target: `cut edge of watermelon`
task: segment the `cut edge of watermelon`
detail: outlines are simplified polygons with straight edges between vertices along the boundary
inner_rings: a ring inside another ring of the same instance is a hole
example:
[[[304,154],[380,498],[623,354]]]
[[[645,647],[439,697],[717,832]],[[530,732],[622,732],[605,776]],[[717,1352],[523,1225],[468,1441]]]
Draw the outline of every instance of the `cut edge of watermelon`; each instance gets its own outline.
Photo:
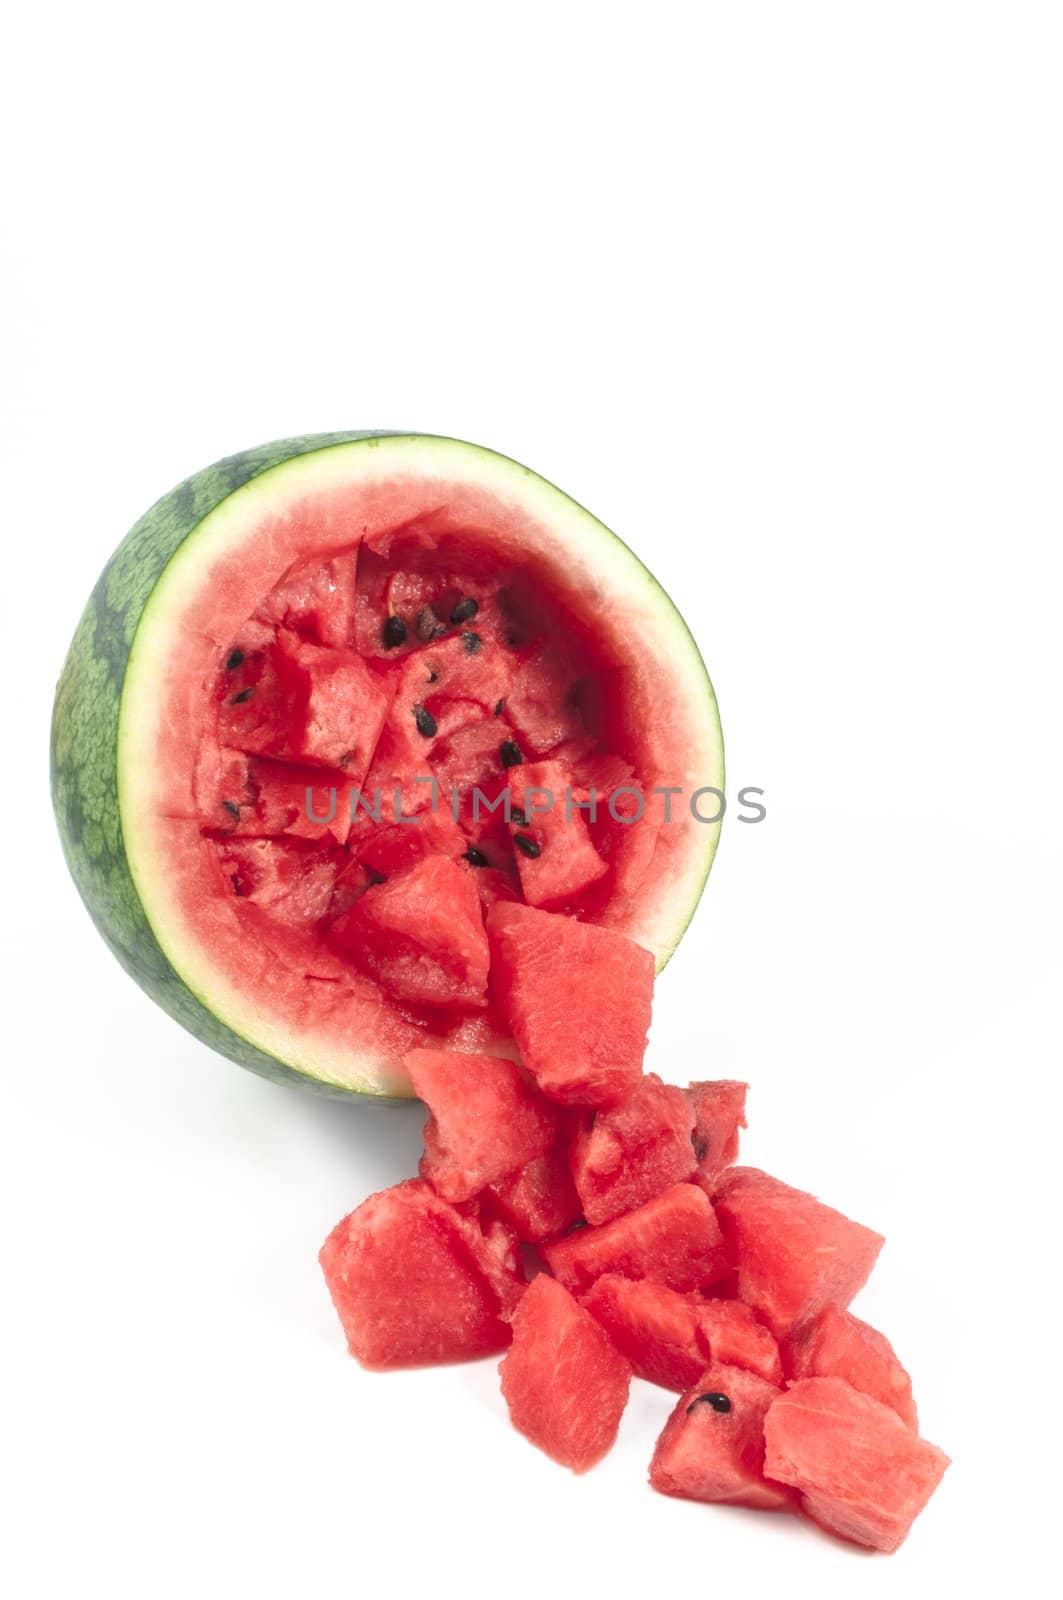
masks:
[[[278,580],[305,548],[292,544],[293,509],[311,502],[322,511],[318,549],[324,558],[362,535],[394,525],[399,506],[406,520],[458,491],[491,512],[495,525],[518,533],[529,556],[563,565],[574,592],[595,596],[607,573],[611,611],[624,614],[633,639],[652,639],[654,662],[666,662],[679,704],[667,707],[672,739],[689,752],[685,767],[668,775],[687,790],[724,786],[723,742],[715,696],[694,638],[670,598],[625,543],[564,492],[511,459],[481,447],[436,435],[396,434],[314,446],[266,470],[229,495],[195,527],[163,570],[139,618],[123,683],[116,742],[120,823],[129,869],[150,928],[176,974],[203,1006],[241,1039],[306,1077],[327,1085],[384,1098],[410,1097],[394,1043],[356,1042],[335,1025],[315,1030],[266,1010],[262,998],[221,973],[172,891],[173,857],[157,790],[157,763],[144,758],[170,737],[172,720],[181,716],[180,696],[168,702],[165,663],[201,652],[204,666],[225,643],[224,623],[238,624],[259,603],[263,582]],[[696,908],[717,848],[720,825],[686,821],[683,843],[672,850],[630,921],[617,929],[652,952],[659,971],[668,961]],[[218,572],[233,580],[233,556],[250,539],[256,540],[255,589],[232,580],[218,622],[217,636],[187,631],[188,614]],[[362,527],[353,527],[340,502],[345,489],[361,495]]]

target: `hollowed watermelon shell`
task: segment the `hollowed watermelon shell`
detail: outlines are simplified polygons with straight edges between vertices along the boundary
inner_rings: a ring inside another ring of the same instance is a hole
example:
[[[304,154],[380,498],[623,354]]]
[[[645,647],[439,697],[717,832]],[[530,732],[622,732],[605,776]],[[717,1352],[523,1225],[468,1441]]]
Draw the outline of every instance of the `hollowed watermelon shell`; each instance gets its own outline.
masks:
[[[722,746],[714,696],[697,649],[670,600],[625,545],[561,491],[505,457],[458,441],[413,434],[342,433],[287,439],[230,458],[197,474],[162,499],[136,525],[105,568],[80,622],[60,680],[53,723],[53,798],[64,849],[77,886],[109,947],[141,986],[195,1036],[253,1071],[335,1093],[409,1095],[400,1057],[413,1046],[508,1047],[494,1019],[449,1021],[409,1012],[365,973],[323,947],[301,962],[283,959],[232,910],[233,874],[255,870],[255,852],[234,866],[201,833],[204,803],[224,835],[306,837],[306,822],[282,791],[259,792],[281,759],[317,773],[324,788],[358,779],[381,715],[385,724],[365,781],[398,781],[421,807],[427,799],[410,785],[411,748],[420,754],[412,700],[381,705],[365,672],[387,662],[380,624],[393,608],[414,629],[428,604],[446,607],[456,592],[450,574],[387,573],[394,541],[474,550],[485,582],[465,572],[460,589],[483,602],[484,661],[493,661],[490,566],[517,565],[564,618],[563,634],[594,640],[593,700],[605,757],[637,770],[643,782],[723,787]],[[627,935],[664,965],[694,911],[719,835],[677,802],[672,826],[638,838],[645,859],[598,880],[584,914]],[[512,732],[535,758],[556,741],[586,758],[572,706],[549,703],[550,651],[514,640]],[[204,703],[238,629],[241,661],[225,704],[238,743],[231,762],[197,763]],[[268,726],[240,714],[259,695],[293,706],[293,740],[278,752]],[[451,698],[432,745],[461,748],[462,704],[473,723],[485,705]],[[511,845],[478,886],[487,902],[518,892]],[[465,683],[467,647],[444,641],[438,685]],[[341,910],[370,880],[360,862],[337,872],[335,891]],[[323,890],[320,870],[310,890],[284,893],[293,924]],[[337,740],[333,696],[352,706]],[[292,636],[279,656],[270,642],[278,628]],[[353,595],[349,583],[365,554],[365,573]],[[351,655],[338,663],[322,656],[329,649]]]

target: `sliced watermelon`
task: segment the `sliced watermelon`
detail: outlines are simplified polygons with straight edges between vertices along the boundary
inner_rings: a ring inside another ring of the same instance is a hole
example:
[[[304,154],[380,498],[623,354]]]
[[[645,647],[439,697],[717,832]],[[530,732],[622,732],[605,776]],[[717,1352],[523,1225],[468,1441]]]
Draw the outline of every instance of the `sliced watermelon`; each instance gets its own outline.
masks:
[[[409,1181],[374,1195],[338,1224],[322,1247],[320,1261],[351,1352],[364,1366],[379,1369],[470,1359],[503,1349],[510,1339],[505,1315],[515,1303],[521,1288],[509,1243],[502,1235],[483,1236],[475,1221],[461,1216],[422,1182]]]
[[[630,1095],[616,1106],[584,1118],[575,1132],[570,1155],[574,1179],[587,1221],[598,1226],[632,1210],[670,1186],[693,1175],[697,1165],[693,1145],[694,1113],[682,1090],[666,1084],[654,1073],[643,1077]]]
[[[738,1302],[705,1299],[699,1295],[678,1293],[656,1282],[631,1280],[615,1274],[605,1274],[594,1282],[580,1302],[597,1318],[640,1377],[679,1392],[692,1386],[709,1361],[721,1361],[753,1372],[768,1381],[781,1386],[784,1373],[776,1340],[747,1307]]]
[[[823,1377],[799,1380],[773,1402],[765,1420],[766,1470],[770,1477],[801,1491],[803,1509],[817,1522],[835,1534],[871,1548],[891,1552],[899,1547],[951,1464],[942,1450],[922,1439],[889,1407],[838,1378]]]
[[[733,1079],[690,1083],[686,1091],[694,1114],[694,1145],[699,1177],[710,1190],[720,1174],[737,1160],[739,1149],[739,1128],[746,1128],[745,1107],[748,1085]]]
[[[866,1281],[884,1242],[881,1235],[851,1220],[811,1196],[753,1168],[735,1167],[726,1171],[716,1190],[715,1206],[737,1264],[738,1296],[760,1314],[779,1340],[831,1303],[844,1308]]]
[[[639,1208],[604,1226],[583,1229],[543,1247],[543,1256],[554,1275],[576,1294],[582,1294],[602,1274],[615,1273],[634,1279],[648,1279],[680,1291],[707,1290],[728,1272],[730,1264],[726,1246],[710,1202],[701,1190],[690,1184],[678,1184]]]
[[[616,1104],[635,1087],[641,1075],[652,1003],[653,961],[647,952],[617,933],[522,905],[499,903],[487,913],[492,988],[526,1065],[548,1097],[568,1105],[608,1106]]]
[[[885,1336],[850,1312],[829,1306],[794,1332],[784,1347],[783,1353],[790,1378],[835,1377],[845,1380],[854,1388],[891,1407],[910,1428],[918,1429],[917,1409],[913,1398],[911,1379]]]
[[[424,1131],[425,1152],[419,1171],[442,1197],[454,1202],[470,1199],[487,1186],[514,1174],[548,1152],[557,1140],[557,1119],[555,1111],[511,1060],[424,1048],[407,1054],[404,1062],[417,1095],[428,1104],[430,1115]]]
[[[581,1218],[581,1207],[569,1170],[566,1148],[558,1142],[548,1153],[530,1162],[519,1172],[487,1188],[482,1197],[485,1208],[501,1217],[523,1243],[538,1245],[559,1237]]]
[[[606,863],[594,848],[584,816],[572,799],[572,773],[561,761],[546,761],[516,766],[508,773],[512,840],[524,901],[530,906],[556,908],[577,903],[581,895],[609,871]]]
[[[345,858],[338,848],[279,838],[234,838],[218,843],[219,862],[236,895],[263,912],[269,924],[279,923],[297,927],[313,926],[329,912],[339,870]]]
[[[440,856],[430,855],[400,875],[369,888],[353,908],[330,926],[330,940],[391,994],[417,1004],[448,1009],[485,1006],[489,959],[478,894],[468,868]]]
[[[53,790],[57,817],[74,878],[106,938],[138,982],[200,1039],[265,1075],[342,1092],[410,1094],[400,1055],[408,1035],[443,1046],[456,1026],[506,1054],[512,1041],[467,1019],[483,998],[458,986],[442,1007],[434,976],[421,984],[404,929],[392,951],[384,923],[343,923],[386,870],[356,853],[323,917],[293,919],[267,899],[236,894],[215,847],[231,835],[347,844],[351,804],[362,798],[350,836],[352,853],[396,817],[428,811],[435,789],[444,805],[471,771],[490,784],[535,759],[599,765],[646,789],[661,778],[687,792],[723,781],[718,716],[703,665],[676,611],[629,551],[572,501],[515,462],[469,445],[424,436],[347,434],[281,441],[210,467],[158,502],[116,552],[83,616],[58,689],[53,726]],[[663,965],[690,917],[719,834],[677,804],[671,828],[643,822],[626,831],[653,869],[636,882],[579,818],[570,852],[523,853],[525,886],[505,828],[476,888],[484,902],[547,897],[585,925],[611,925]],[[594,989],[595,953],[570,960],[570,981]],[[466,940],[461,911],[448,949]]]
[[[541,1274],[526,1289],[512,1318],[512,1343],[500,1366],[502,1392],[514,1427],[554,1460],[580,1474],[591,1468],[612,1448],[628,1396],[631,1369],[594,1320],[559,1283]]]
[[[657,1443],[650,1469],[650,1484],[661,1493],[700,1501],[745,1506],[762,1510],[784,1510],[793,1503],[793,1492],[765,1477],[764,1425],[767,1413],[783,1391],[751,1372],[716,1361],[704,1370],[696,1384],[681,1396]]]

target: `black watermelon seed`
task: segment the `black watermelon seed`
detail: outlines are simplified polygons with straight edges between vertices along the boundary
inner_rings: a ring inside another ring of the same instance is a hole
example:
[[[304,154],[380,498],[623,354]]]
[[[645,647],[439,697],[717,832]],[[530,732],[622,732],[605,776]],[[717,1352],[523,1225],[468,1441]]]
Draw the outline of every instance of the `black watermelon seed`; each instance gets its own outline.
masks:
[[[407,636],[407,629],[405,621],[397,615],[387,617],[383,627],[382,636],[385,648],[395,648],[405,643]]]
[[[526,813],[522,809],[514,808],[510,810],[508,821],[512,824],[523,827],[528,825],[529,820]]]
[[[531,859],[537,859],[541,854],[541,846],[533,839],[526,835],[518,833],[514,835],[514,843],[523,855]]]
[[[432,669],[429,674],[427,681],[429,684],[438,681],[438,673]]]
[[[246,703],[254,696],[256,686],[252,685],[245,688],[231,698],[230,705],[238,705]]]
[[[387,881],[386,875],[383,874],[371,867],[365,867],[365,874],[368,886],[373,886],[381,884]]]
[[[470,845],[464,853],[464,859],[471,865],[475,867],[487,867],[489,864],[487,856],[481,851],[474,846]]]
[[[512,740],[506,740],[500,745],[499,756],[502,766],[507,769],[523,762],[523,755],[518,745]]]
[[[691,1139],[696,1159],[699,1163],[703,1162],[706,1158],[708,1149],[708,1144],[706,1139],[698,1137],[696,1133],[692,1133]]]
[[[691,1414],[697,1406],[704,1403],[709,1405],[716,1412],[722,1414],[730,1412],[732,1408],[731,1402],[728,1396],[719,1392],[708,1392],[698,1396],[686,1409],[686,1415]]]
[[[435,737],[437,730],[437,723],[435,717],[423,706],[418,705],[413,708],[414,719],[418,730],[424,737],[429,738]]]
[[[427,605],[418,613],[417,624],[417,630],[418,638],[423,642],[429,642],[442,636],[447,630],[447,626],[438,615],[432,606]]]
[[[240,814],[238,805],[230,800],[223,800],[221,803],[222,809],[235,820],[238,820]]]
[[[502,699],[499,699],[494,708],[494,714],[498,716],[502,715],[504,707],[504,703]]]
[[[458,624],[471,620],[477,615],[479,608],[477,600],[470,596],[459,601],[455,606],[451,614],[451,623]]]
[[[479,652],[484,644],[481,636],[474,632],[465,631],[461,635],[461,637],[465,651],[469,654],[475,654]]]
[[[245,657],[244,651],[239,648],[235,648],[230,654],[226,661],[226,671],[234,671],[244,663]]]

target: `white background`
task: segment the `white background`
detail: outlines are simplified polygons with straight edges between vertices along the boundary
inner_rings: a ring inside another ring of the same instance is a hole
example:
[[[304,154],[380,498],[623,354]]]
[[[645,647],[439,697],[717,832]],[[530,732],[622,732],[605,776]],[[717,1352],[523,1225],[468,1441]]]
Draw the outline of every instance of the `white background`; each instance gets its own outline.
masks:
[[[989,1586],[1046,1594],[1058,1511],[1058,1147],[1060,844],[1061,21],[1058,6],[1021,4],[475,5],[33,6],[8,19],[3,45],[4,647],[3,1190],[5,1565],[12,1600],[101,1592],[116,1600],[162,1597],[755,1593],[925,1596]],[[742,1075],[753,1083],[747,1156],[886,1232],[889,1245],[858,1309],[884,1327],[913,1371],[926,1431],[956,1462],[899,1556],[868,1558],[794,1521],[670,1502],[645,1487],[646,1463],[670,1397],[638,1384],[615,1452],[584,1480],[555,1467],[508,1428],[492,1363],[405,1376],[368,1376],[347,1358],[314,1256],[340,1214],[414,1167],[421,1113],[332,1106],[255,1080],[186,1037],[133,987],[95,935],[66,876],[47,807],[44,764],[52,687],[82,603],[114,543],[161,491],[223,453],[289,433],[352,426],[414,427],[489,443],[559,482],[629,540],[681,602],[707,658],[723,707],[731,786],[763,785],[770,813],[762,826],[729,825],[697,923],[659,985],[650,1064],[668,1077]]]

